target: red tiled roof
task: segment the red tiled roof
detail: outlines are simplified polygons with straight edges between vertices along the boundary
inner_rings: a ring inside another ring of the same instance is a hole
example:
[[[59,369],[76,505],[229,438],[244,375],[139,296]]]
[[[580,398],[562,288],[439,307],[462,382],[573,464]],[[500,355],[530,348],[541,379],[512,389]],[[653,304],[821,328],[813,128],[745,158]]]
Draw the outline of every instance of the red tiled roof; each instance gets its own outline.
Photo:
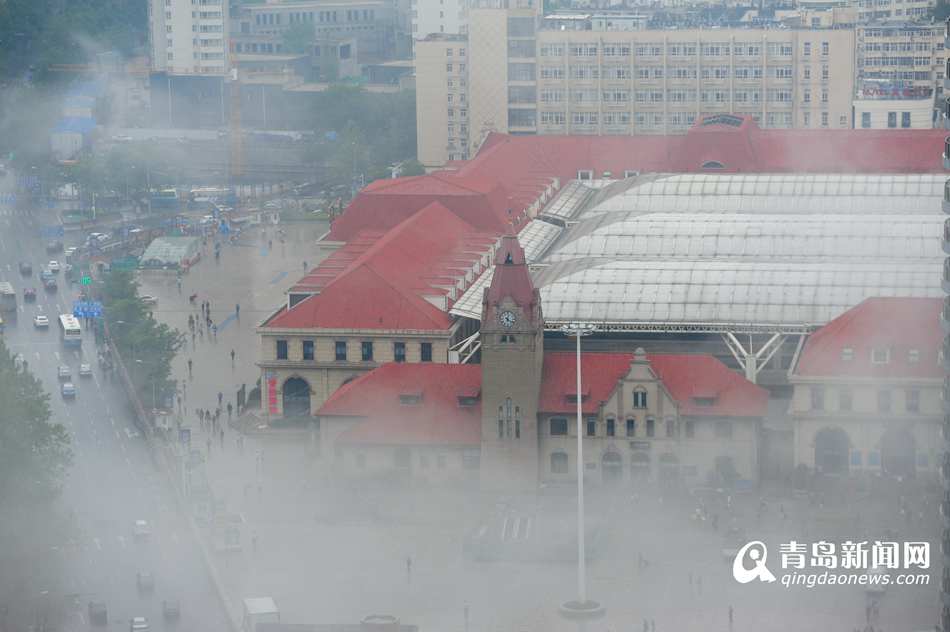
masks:
[[[768,391],[752,383],[711,355],[701,354],[650,354],[649,359],[651,366],[677,404],[680,414],[699,416],[751,417],[765,417],[768,404]],[[700,403],[696,399],[709,399],[709,404]]]
[[[574,136],[540,135],[514,136],[493,133],[488,136],[473,159],[452,162],[449,169],[426,175],[376,181],[365,187],[331,227],[330,239],[348,241],[363,229],[388,230],[430,202],[439,201],[473,227],[501,235],[512,222],[519,228],[527,224],[521,214],[556,177],[562,186],[576,177],[579,170],[593,170],[596,178],[609,171],[616,179],[629,169],[643,173],[678,173],[705,172],[703,165],[712,161],[724,166],[718,173],[945,173],[942,160],[945,132],[939,129],[905,130],[760,129],[749,117],[739,125],[703,124],[702,118],[683,136]]]
[[[629,371],[634,355],[629,353],[581,353],[582,393],[588,396],[582,400],[582,409],[585,414],[594,414],[610,396],[620,379]],[[572,352],[546,352],[544,356],[541,389],[538,406],[539,411],[549,413],[576,413],[576,401],[569,401],[568,396],[576,394],[576,355]]]
[[[541,174],[560,177],[562,183],[577,177],[578,170],[593,170],[597,178],[607,171],[620,178],[625,171],[684,173],[704,171],[703,164],[713,160],[725,166],[720,172],[770,173],[793,172],[828,173],[945,173],[941,158],[945,134],[943,130],[803,130],[762,129],[749,119],[738,126],[697,124],[682,136],[508,136],[496,133],[489,135],[478,154],[459,170],[459,174],[491,174],[503,182]]]
[[[316,414],[323,416],[343,416],[364,418],[361,422],[342,433],[338,440],[345,444],[405,445],[446,445],[479,446],[481,437],[481,404],[479,399],[471,406],[459,406],[458,397],[471,397],[479,392],[481,381],[481,367],[477,365],[455,365],[420,363],[389,363],[361,376],[334,392]],[[421,404],[401,404],[400,395],[422,394]]]
[[[513,206],[509,195],[501,184],[476,174],[464,177],[453,172],[439,172],[433,174],[403,178],[377,180],[361,190],[342,215],[332,222],[329,240],[347,241],[360,231],[368,229],[385,230],[397,225],[428,204],[438,202],[476,229],[501,235],[509,220],[507,209]]]
[[[767,411],[768,391],[753,384],[709,354],[649,354],[648,359],[651,367],[677,404],[680,414],[710,416],[763,417]],[[581,402],[584,414],[593,414],[611,395],[620,379],[629,371],[634,355],[630,353],[582,353],[582,391],[587,397]],[[576,394],[576,355],[570,352],[547,352],[545,356],[539,409],[544,412],[572,413],[576,411],[576,403],[568,400],[568,396]],[[696,398],[707,398],[713,400],[708,404],[697,403]]]
[[[540,296],[531,279],[526,262],[524,251],[520,245],[516,236],[509,234],[502,237],[501,243],[495,255],[495,267],[491,283],[485,294],[485,299],[489,305],[496,305],[505,297],[510,297],[519,305],[525,308],[529,313],[533,313],[533,308],[540,300]]]
[[[942,378],[945,370],[936,360],[943,341],[939,319],[942,303],[940,298],[868,298],[810,335],[803,348],[794,374],[805,377],[838,376],[875,378]],[[890,357],[888,363],[874,364],[871,360],[872,349],[890,349]],[[853,359],[849,361],[842,358],[843,348],[853,349]],[[918,351],[918,362],[909,362],[909,352],[912,348]]]
[[[452,322],[446,312],[428,301],[427,297],[448,299],[447,306],[452,306],[447,287],[457,288],[456,299],[478,275],[466,273],[476,268],[481,272],[480,263],[493,248],[495,241],[494,235],[476,230],[438,203],[432,203],[382,236],[371,235],[364,241],[336,257],[331,264],[319,266],[294,287],[303,289],[312,288],[319,293],[272,317],[264,326],[276,328],[334,328],[447,330]]]
[[[351,381],[334,392],[316,414],[323,417],[352,417],[361,419],[359,423],[340,435],[339,442],[351,444],[399,445],[479,445],[481,433],[481,402],[478,398],[473,406],[459,406],[459,397],[480,397],[482,369],[480,365],[412,363],[388,363]],[[651,366],[676,402],[682,415],[758,417],[765,415],[768,395],[765,390],[749,382],[709,355],[675,355],[659,354],[648,357]],[[622,377],[630,370],[633,353],[586,353],[582,355],[583,392],[586,396],[582,403],[583,413],[592,414],[608,399]],[[575,394],[575,355],[570,352],[545,353],[539,410],[544,413],[575,413],[576,405],[567,396]],[[421,401],[416,404],[402,403],[400,395],[421,395]],[[711,398],[711,405],[696,404],[695,397]]]

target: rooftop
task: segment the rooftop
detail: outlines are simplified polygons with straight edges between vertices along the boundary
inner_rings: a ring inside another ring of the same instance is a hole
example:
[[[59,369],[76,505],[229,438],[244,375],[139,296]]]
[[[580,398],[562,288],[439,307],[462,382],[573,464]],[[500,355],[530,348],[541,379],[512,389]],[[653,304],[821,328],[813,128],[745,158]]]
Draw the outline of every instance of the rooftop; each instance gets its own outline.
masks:
[[[939,298],[890,298],[874,297],[865,300],[819,329],[808,337],[793,374],[804,378],[825,376],[871,378],[918,378],[941,379],[945,372],[937,356],[942,344],[942,336],[939,318],[942,302]]]

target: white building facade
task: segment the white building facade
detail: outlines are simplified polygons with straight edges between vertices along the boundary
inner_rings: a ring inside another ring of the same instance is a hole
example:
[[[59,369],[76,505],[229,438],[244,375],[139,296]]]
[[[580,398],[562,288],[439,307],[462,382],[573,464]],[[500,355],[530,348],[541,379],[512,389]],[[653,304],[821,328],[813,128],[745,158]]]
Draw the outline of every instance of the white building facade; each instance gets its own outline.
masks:
[[[164,72],[177,75],[224,75],[228,69],[228,36],[229,4],[227,0],[149,0],[148,7],[151,67],[153,72]]]

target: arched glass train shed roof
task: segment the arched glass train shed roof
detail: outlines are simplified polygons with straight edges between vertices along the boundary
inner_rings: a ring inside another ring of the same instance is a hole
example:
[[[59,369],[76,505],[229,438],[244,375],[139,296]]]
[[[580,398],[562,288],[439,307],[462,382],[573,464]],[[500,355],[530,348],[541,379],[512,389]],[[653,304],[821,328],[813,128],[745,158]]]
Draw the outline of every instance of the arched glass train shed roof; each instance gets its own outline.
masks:
[[[943,178],[931,175],[693,175],[633,177],[586,193],[572,188],[573,207],[560,201],[556,217],[543,212],[519,234],[541,293],[546,326],[552,328],[576,320],[591,321],[611,330],[725,332],[803,332],[822,325],[870,296],[940,296]],[[451,309],[454,314],[480,319],[482,289],[491,281],[489,269]]]

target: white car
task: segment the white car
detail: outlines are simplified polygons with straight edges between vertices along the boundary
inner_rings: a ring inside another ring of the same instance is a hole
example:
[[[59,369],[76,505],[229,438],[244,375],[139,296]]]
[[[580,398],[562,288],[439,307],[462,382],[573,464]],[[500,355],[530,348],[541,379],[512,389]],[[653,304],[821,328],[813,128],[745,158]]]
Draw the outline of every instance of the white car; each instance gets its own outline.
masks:
[[[147,538],[150,534],[150,528],[146,520],[136,520],[133,526],[133,536],[136,538]]]
[[[147,631],[150,629],[148,621],[146,617],[133,617],[130,621],[130,632],[142,632]]]
[[[59,262],[55,260],[51,260],[48,264],[48,269],[52,272],[57,274],[60,270],[60,266]]]
[[[88,377],[92,376],[92,372],[91,365],[87,363],[82,363],[79,367],[79,375],[82,377]]]
[[[49,320],[47,316],[42,314],[39,314],[34,317],[33,323],[35,328],[49,328]]]
[[[156,297],[149,295],[142,295],[140,298],[143,304],[148,305],[156,305],[158,301]]]

